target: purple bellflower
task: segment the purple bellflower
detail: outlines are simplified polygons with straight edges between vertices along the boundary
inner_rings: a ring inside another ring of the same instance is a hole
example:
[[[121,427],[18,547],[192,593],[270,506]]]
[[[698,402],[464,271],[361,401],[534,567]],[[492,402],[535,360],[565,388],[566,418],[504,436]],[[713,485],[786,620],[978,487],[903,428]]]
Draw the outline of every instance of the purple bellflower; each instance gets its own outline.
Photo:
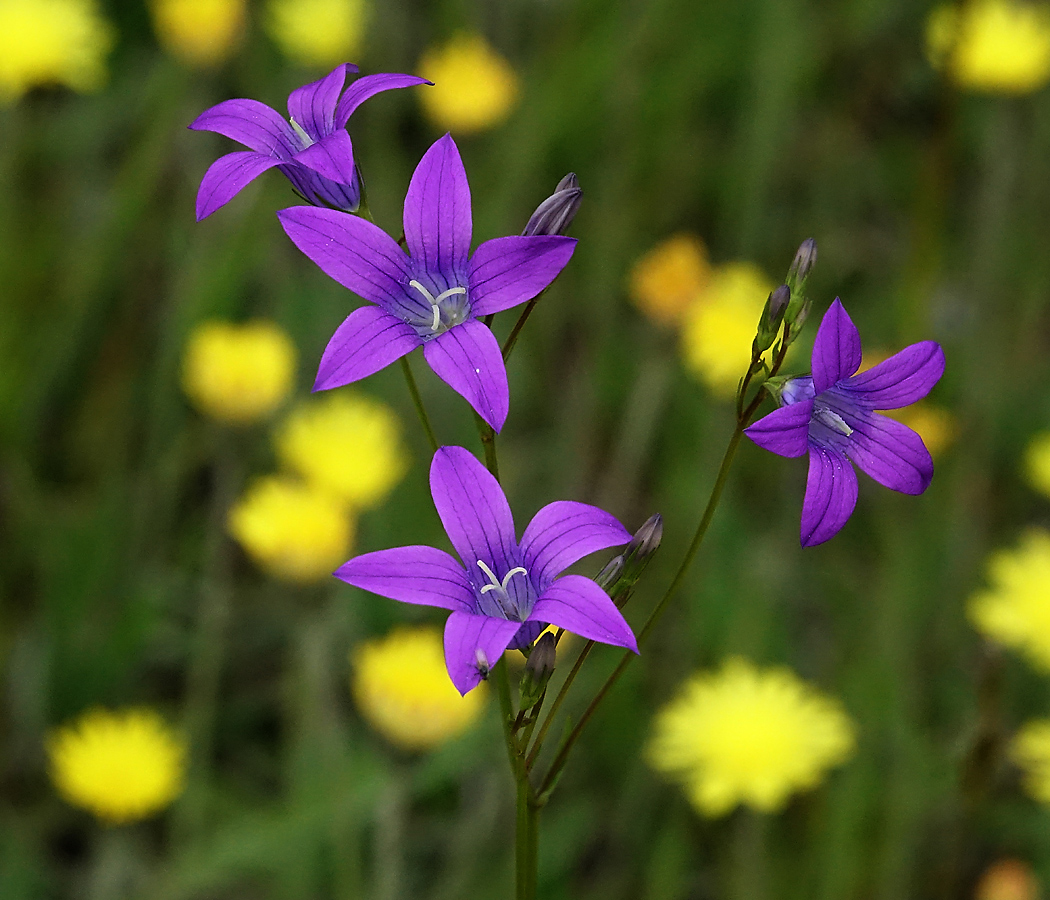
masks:
[[[322,355],[314,391],[338,387],[367,377],[422,345],[426,361],[437,375],[465,398],[489,425],[499,432],[509,411],[509,386],[500,347],[493,333],[478,318],[514,307],[536,296],[556,278],[571,257],[577,241],[565,236],[507,236],[484,242],[469,256],[472,231],[470,191],[460,154],[452,137],[446,134],[427,150],[413,174],[405,200],[403,219],[407,255],[395,240],[371,222],[327,209],[297,206],[277,213],[291,240],[330,277],[373,304],[353,311],[338,328]]]
[[[446,663],[451,680],[462,695],[476,687],[508,647],[522,649],[530,646],[549,623],[563,627],[583,637],[637,651],[637,644],[631,629],[608,595],[591,579],[577,575],[558,576],[566,568],[592,552],[627,543],[632,537],[615,517],[591,505],[569,501],[556,501],[540,509],[517,541],[511,510],[499,483],[466,449],[453,446],[439,448],[433,458],[430,474],[431,491],[438,514],[463,566],[445,551],[427,546],[409,546],[368,553],[351,559],[335,573],[342,581],[391,599],[449,609],[444,638]]]
[[[231,99],[204,111],[188,128],[219,133],[251,148],[222,156],[209,167],[201,183],[195,205],[198,222],[228,202],[238,192],[268,168],[278,167],[289,179],[296,190],[307,202],[348,211],[358,210],[361,197],[360,180],[355,166],[351,141],[345,127],[352,113],[366,100],[381,91],[431,83],[417,76],[384,73],[361,77],[343,91],[346,74],[359,71],[356,65],[347,63],[338,66],[324,78],[294,90],[288,100],[289,122],[271,107],[251,99]]]
[[[785,457],[798,457],[809,452],[809,470],[801,521],[801,544],[806,547],[823,543],[838,533],[854,510],[859,491],[854,463],[880,484],[905,494],[922,494],[933,477],[933,460],[919,435],[903,424],[875,412],[907,406],[925,397],[943,374],[946,359],[939,344],[930,340],[913,344],[863,373],[857,374],[863,355],[858,330],[837,298],[824,316],[816,336],[811,359],[812,375],[789,380],[782,389],[781,407],[744,430],[757,445]]]

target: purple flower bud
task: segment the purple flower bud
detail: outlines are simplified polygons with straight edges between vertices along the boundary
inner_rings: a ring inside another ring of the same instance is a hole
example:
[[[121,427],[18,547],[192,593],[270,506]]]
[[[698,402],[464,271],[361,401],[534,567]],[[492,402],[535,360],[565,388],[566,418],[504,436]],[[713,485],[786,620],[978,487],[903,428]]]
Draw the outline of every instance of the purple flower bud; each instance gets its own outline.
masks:
[[[792,293],[786,284],[780,284],[771,294],[768,301],[769,305],[769,317],[771,322],[779,323],[788,304]]]
[[[619,579],[623,572],[624,568],[624,555],[620,554],[609,561],[598,574],[595,578],[596,583],[605,590],[609,591],[612,585]]]
[[[816,241],[810,237],[799,246],[789,271],[789,281],[800,283],[805,280],[816,263],[818,258]]]
[[[554,193],[541,203],[531,217],[522,234],[526,236],[539,235],[561,235],[565,233],[578,211],[582,201],[582,191],[574,173],[568,173],[558,184]]]
[[[520,701],[521,709],[526,710],[537,704],[542,698],[548,682],[555,669],[557,650],[553,632],[545,631],[531,648],[520,685]]]
[[[663,528],[662,516],[658,513],[651,516],[637,531],[628,545],[624,553],[626,563],[630,565],[637,565],[646,561],[654,554],[661,544]]]

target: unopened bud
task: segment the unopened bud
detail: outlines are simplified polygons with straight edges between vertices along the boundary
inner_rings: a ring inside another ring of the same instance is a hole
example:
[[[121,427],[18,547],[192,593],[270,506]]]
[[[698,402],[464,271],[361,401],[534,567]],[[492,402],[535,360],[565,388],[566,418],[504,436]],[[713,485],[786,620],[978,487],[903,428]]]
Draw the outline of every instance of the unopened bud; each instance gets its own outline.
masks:
[[[814,239],[808,238],[799,247],[789,270],[789,282],[801,283],[809,276],[810,272],[817,261],[818,256],[816,243]]]
[[[598,574],[595,578],[596,583],[604,590],[609,592],[613,584],[619,579],[623,572],[624,568],[624,555],[621,554],[615,557],[608,562]]]
[[[801,330],[804,321],[803,310],[806,306],[805,283],[817,260],[817,246],[815,241],[811,238],[804,241],[799,247],[789,270],[786,281],[791,293],[790,301],[783,317],[789,327],[789,345]]]
[[[539,702],[555,669],[557,650],[553,632],[545,631],[531,648],[520,685],[520,709],[527,710]]]
[[[754,349],[755,353],[761,353],[768,349],[774,342],[779,331],[791,298],[791,291],[786,284],[780,284],[769,296],[763,309],[754,342]]]
[[[628,545],[624,553],[625,565],[633,568],[645,562],[654,554],[661,544],[663,528],[662,516],[658,513],[651,516],[637,531]]]
[[[582,202],[582,190],[574,173],[568,173],[558,184],[554,193],[540,204],[531,217],[522,234],[526,236],[537,235],[563,235],[575,217]]]

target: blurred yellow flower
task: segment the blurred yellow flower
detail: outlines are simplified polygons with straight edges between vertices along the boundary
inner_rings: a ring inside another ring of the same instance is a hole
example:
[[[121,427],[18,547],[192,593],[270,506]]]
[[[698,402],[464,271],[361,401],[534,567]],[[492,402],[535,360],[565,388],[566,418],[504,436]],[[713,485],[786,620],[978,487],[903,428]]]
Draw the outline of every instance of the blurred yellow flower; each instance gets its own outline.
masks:
[[[1050,80],[1050,9],[1046,5],[1012,0],[971,0],[961,6],[948,4],[935,8],[927,19],[927,53],[932,66],[943,71],[961,87],[977,91],[1021,94],[1038,90]]]
[[[155,31],[160,42],[168,51],[187,64],[202,67],[216,65],[232,54],[243,32],[245,19],[245,0],[152,0],[150,5]]]
[[[682,327],[682,350],[686,366],[704,382],[712,392],[724,397],[732,397],[750,362],[752,345],[764,304],[774,286],[759,268],[748,262],[736,262],[719,266],[712,271],[707,287],[685,312]]]
[[[426,115],[441,128],[460,133],[478,132],[502,123],[516,106],[519,93],[518,77],[507,61],[492,49],[480,34],[461,33],[454,35],[446,44],[428,49],[419,60],[419,74],[433,82],[433,86],[419,93]]]
[[[184,352],[182,378],[183,388],[192,403],[200,412],[223,422],[241,424],[252,422],[270,414],[279,406],[292,388],[297,353],[289,337],[272,322],[257,321],[239,325],[216,321],[201,323],[191,334]]]
[[[730,659],[719,672],[692,677],[677,698],[658,712],[648,754],[652,767],[682,783],[691,801],[705,816],[721,816],[743,802],[762,812],[780,811],[792,792],[815,787],[825,770],[846,760],[854,748],[854,728],[838,702],[822,695],[785,668],[761,670],[741,658]]]
[[[278,456],[285,465],[302,476],[308,483],[357,509],[373,506],[380,502],[401,479],[407,470],[408,458],[402,442],[399,420],[386,404],[357,393],[345,390],[314,399],[298,407],[278,429],[275,437]]]
[[[954,441],[957,433],[957,424],[954,416],[946,408],[930,403],[921,401],[908,407],[880,413],[903,423],[919,434],[930,453],[935,458],[943,454]]]
[[[353,536],[353,522],[343,506],[335,498],[292,479],[280,476],[269,476],[256,481],[229,513],[228,526],[230,533],[262,568],[277,578],[291,582],[306,583],[325,579],[348,557]]]
[[[483,711],[486,697],[482,687],[461,696],[450,680],[445,666],[442,637],[439,629],[428,627],[396,629],[384,638],[366,642],[351,652],[351,688],[356,703],[362,715],[371,726],[393,744],[405,750],[420,751],[431,749],[463,733],[477,721]]]
[[[711,273],[705,248],[700,238],[694,235],[682,233],[668,238],[642,256],[632,267],[629,277],[629,291],[632,300],[642,311],[661,324],[674,325],[680,321],[689,305],[700,296],[706,286]]]
[[[99,14],[93,0],[0,0],[0,102],[14,100],[34,86],[60,84],[81,92],[99,89],[106,81],[105,57],[114,43],[114,30]]]
[[[1050,432],[1042,432],[1034,437],[1029,443],[1025,456],[1025,470],[1029,483],[1033,488],[1046,496],[1050,498]]]
[[[564,659],[566,654],[570,652],[578,637],[571,632],[565,631],[557,645],[556,662],[561,663]],[[508,649],[505,653],[505,658],[509,664],[519,669],[525,665],[526,658],[520,650],[514,649]],[[541,634],[547,633],[556,634],[559,630],[558,626],[548,625]]]
[[[1044,671],[1050,672],[1050,533],[1042,529],[1031,529],[1023,537],[1017,550],[998,551],[991,556],[988,567],[990,587],[974,595],[970,601],[968,611],[971,620],[977,629],[990,639],[1021,652],[1031,664]]]
[[[974,900],[1038,900],[1041,895],[1039,883],[1030,864],[1021,860],[1006,858],[997,861],[987,868],[980,879],[974,893]]]
[[[1024,772],[1024,785],[1028,793],[1035,799],[1044,804],[1050,804],[1050,719],[1040,719],[1027,722],[1016,735],[1010,747],[1010,754],[1013,760]]]
[[[347,61],[356,56],[361,47],[369,13],[365,0],[270,0],[267,7],[266,30],[285,56],[305,66],[326,67]]]
[[[51,779],[60,795],[70,803],[88,810],[105,823],[115,825],[146,818],[168,806],[183,791],[186,756],[185,742],[153,710],[132,708],[116,711],[93,708],[74,722],[51,731],[47,743]]]

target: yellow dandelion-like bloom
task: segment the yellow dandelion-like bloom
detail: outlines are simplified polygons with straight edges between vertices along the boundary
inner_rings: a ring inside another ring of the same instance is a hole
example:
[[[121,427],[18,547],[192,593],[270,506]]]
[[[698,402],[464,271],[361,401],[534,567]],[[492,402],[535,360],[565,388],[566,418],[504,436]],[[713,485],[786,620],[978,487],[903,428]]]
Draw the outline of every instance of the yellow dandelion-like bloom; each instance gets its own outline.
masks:
[[[52,730],[47,742],[51,778],[60,795],[71,804],[88,810],[105,823],[115,825],[146,818],[167,807],[183,790],[187,750],[184,740],[153,710],[141,708],[118,710],[91,709],[73,723]]]
[[[519,94],[518,77],[507,61],[492,49],[480,34],[457,33],[446,44],[428,49],[419,61],[419,74],[435,84],[418,94],[429,118],[441,128],[458,133],[478,132],[502,123],[516,106]]]
[[[357,56],[363,41],[369,10],[366,0],[269,0],[265,22],[266,30],[285,56],[305,66],[326,67],[335,65]]]
[[[407,470],[408,460],[401,438],[400,422],[388,406],[364,395],[344,390],[303,404],[290,415],[276,433],[277,454],[283,463],[319,489],[346,502],[355,509],[367,508],[380,502],[401,479]]]
[[[1029,444],[1025,454],[1024,464],[1025,472],[1028,481],[1033,488],[1044,495],[1050,498],[1050,432],[1044,432],[1035,436]]]
[[[151,9],[155,31],[161,44],[176,57],[192,66],[206,67],[215,65],[227,59],[236,47],[243,33],[245,20],[245,0],[152,0]]]
[[[977,593],[970,601],[968,611],[970,619],[978,630],[991,640],[1019,651],[1037,668],[1050,673],[1050,533],[1042,529],[1033,529],[1024,535],[1017,549],[998,551],[991,556],[988,567],[989,588]]]
[[[960,87],[982,92],[1024,94],[1042,88],[1050,78],[1050,9],[1046,5],[1012,0],[973,0],[961,6],[945,5],[932,10],[927,22],[927,56],[934,67],[945,72]]]
[[[999,860],[988,867],[980,879],[974,893],[974,900],[1039,900],[1041,893],[1039,883],[1030,864],[1021,860],[1008,858]]]
[[[704,291],[711,274],[705,247],[698,236],[683,233],[668,238],[642,256],[632,267],[629,277],[629,291],[632,300],[642,311],[661,324],[674,325],[680,321],[688,308]]]
[[[15,100],[35,85],[63,85],[81,92],[89,92],[100,88],[106,81],[105,57],[114,44],[114,30],[99,14],[93,0],[0,0],[0,102]]]
[[[1044,804],[1050,804],[1050,719],[1040,719],[1027,722],[1016,735],[1010,747],[1010,755],[1013,760],[1022,770],[1024,774],[1023,782],[1026,790],[1033,798]]]
[[[752,345],[764,304],[774,286],[759,268],[750,263],[737,262],[723,265],[713,270],[706,289],[685,312],[682,327],[682,350],[687,368],[699,377],[715,394],[725,397],[733,396],[751,358]]]
[[[292,388],[297,358],[296,350],[288,335],[271,322],[257,321],[239,325],[216,321],[209,321],[197,326],[190,336],[184,352],[182,378],[184,392],[199,411],[219,421],[234,424],[246,424],[267,416],[281,404]]]
[[[351,518],[338,500],[296,480],[279,476],[269,476],[257,481],[231,510],[228,517],[228,531],[264,570],[283,580],[299,583],[307,583],[327,578],[349,555],[354,530]]]
[[[846,760],[854,748],[854,727],[838,703],[813,689],[784,668],[760,670],[741,658],[729,660],[720,672],[693,676],[678,697],[658,713],[648,754],[652,767],[682,783],[689,797],[701,813],[713,817],[723,815],[742,802],[762,812],[776,812],[784,806],[790,794],[816,786],[825,770]]]
[[[463,733],[477,721],[483,711],[486,697],[481,687],[461,697],[449,678],[444,660],[443,643],[440,631],[432,627],[399,628],[382,639],[368,641],[351,652],[351,689],[358,708],[371,726],[393,744],[405,750],[422,751],[431,749]]]

